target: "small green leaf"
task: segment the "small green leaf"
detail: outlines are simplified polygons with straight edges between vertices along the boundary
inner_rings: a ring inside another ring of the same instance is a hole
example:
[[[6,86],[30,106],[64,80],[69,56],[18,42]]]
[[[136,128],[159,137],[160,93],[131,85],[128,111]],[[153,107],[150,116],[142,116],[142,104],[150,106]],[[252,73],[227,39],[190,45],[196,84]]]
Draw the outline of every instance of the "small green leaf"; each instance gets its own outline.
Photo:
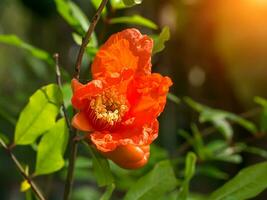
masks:
[[[130,7],[131,7],[135,5],[141,4],[142,2],[142,0],[122,0],[125,5],[125,6]]]
[[[50,84],[50,85],[43,87],[35,92],[30,98],[29,102],[26,106],[21,113],[16,126],[15,131],[15,137],[14,142],[18,145],[25,145],[32,144],[40,136],[50,129],[55,123],[56,118],[59,112],[60,107],[62,103],[62,94],[58,86],[54,84]]]
[[[222,171],[214,166],[210,165],[202,165],[198,167],[197,173],[203,175],[217,179],[220,179],[225,180],[229,178],[229,175],[225,172]]]
[[[97,39],[94,33],[92,36],[92,38],[89,43],[88,42],[87,48],[97,48],[98,44]],[[81,45],[82,43],[82,37],[79,35],[75,33],[72,33],[73,40],[74,40],[77,45]]]
[[[217,109],[214,109],[196,102],[187,96],[184,100],[187,104],[198,112],[200,113],[199,120],[199,121],[203,123],[205,122],[209,122],[213,124],[217,129],[218,131],[224,135],[226,139],[230,140],[231,139],[233,135],[233,131],[231,126],[229,122],[228,121],[237,123],[238,124],[253,134],[257,133],[257,129],[255,125],[251,122],[247,120],[246,120],[239,116],[229,112]]]
[[[18,47],[28,51],[33,56],[48,63],[49,65],[53,65],[54,62],[53,59],[50,54],[45,51],[35,47],[29,44],[28,44],[15,35],[0,35],[0,43],[2,43]]]
[[[102,186],[106,186],[112,184],[114,181],[113,177],[110,170],[109,164],[107,159],[102,156],[92,147],[91,148],[88,144],[88,148],[91,154],[93,161],[93,166],[94,174],[96,178],[97,182],[100,187]]]
[[[74,2],[70,1],[68,1],[68,3],[71,13],[72,13],[72,17],[77,20],[79,24],[83,30],[85,32],[86,32],[89,26],[89,21],[85,14],[83,12]]]
[[[110,21],[111,24],[115,24],[122,23],[128,24],[139,25],[153,29],[157,29],[158,28],[156,24],[150,20],[139,15],[135,15],[131,16],[127,16],[115,18],[112,18]]]
[[[244,152],[246,152],[254,154],[262,157],[263,158],[267,159],[267,151],[264,149],[256,147],[251,146],[247,146],[244,150]]]
[[[107,188],[105,192],[100,199],[101,200],[109,200],[110,199],[115,188],[115,184],[113,182],[111,185],[107,186]]]
[[[155,165],[154,169],[149,172],[149,173],[142,177],[130,188],[125,197],[124,200],[143,200],[158,199],[164,195],[164,194],[173,190],[177,185],[177,181],[172,167],[169,161],[161,161]]]
[[[112,8],[116,10],[117,9],[123,9],[127,8],[127,5],[126,7],[122,0],[110,0],[110,1]]]
[[[66,107],[69,107],[71,105],[72,91],[70,83],[65,83],[64,85],[63,83],[62,90],[64,103]]]
[[[63,156],[65,151],[68,139],[68,131],[66,123],[64,118],[62,118],[43,136],[38,146],[37,155],[37,160],[36,164],[35,175],[39,175],[52,173],[61,169],[64,165],[64,160]]]
[[[195,166],[197,158],[195,154],[193,152],[189,152],[186,157],[186,161],[185,176],[185,180],[190,181],[193,176],[195,172]]]
[[[241,200],[250,199],[257,196],[259,194],[264,190],[267,188],[267,162],[262,162],[264,163],[257,164],[246,168],[241,170],[237,175],[220,188],[213,192],[209,198],[209,200]]]
[[[83,35],[85,32],[84,28],[85,28],[83,23],[84,23],[84,19],[82,23],[76,18],[77,16],[78,15],[72,12],[76,9],[74,7],[73,5],[75,5],[73,2],[64,0],[55,0],[56,5],[58,13],[62,16],[67,23],[76,30],[79,34]],[[74,8],[74,10],[72,9]],[[77,6],[76,7],[77,9]]]
[[[190,181],[194,175],[195,173],[195,167],[197,158],[195,154],[193,152],[189,152],[186,157],[185,173],[184,174],[185,178],[183,182],[178,195],[178,199],[181,200],[186,200],[188,196],[189,192],[189,187]]]
[[[0,141],[1,139],[4,144],[9,144],[10,142],[8,137],[4,134],[0,132]]]
[[[58,13],[62,16],[67,23],[78,33],[80,34],[78,35],[84,36],[90,24],[88,19],[81,9],[77,6],[74,2],[66,0],[55,0],[55,1],[57,8]],[[91,39],[90,38],[92,44],[97,46],[97,39],[95,33],[93,33]]]
[[[180,104],[180,99],[175,95],[171,93],[168,93],[167,98],[171,101],[177,104]]]
[[[91,0],[92,5],[93,5],[96,10],[98,9],[102,1],[103,0]],[[105,6],[101,14],[102,16],[106,16],[107,12],[107,10]]]
[[[170,38],[170,32],[169,27],[165,26],[162,30],[159,36],[154,37],[154,44],[153,51],[153,55],[160,52],[165,48],[165,44]]]
[[[255,97],[255,102],[262,106],[263,109],[261,113],[260,120],[260,131],[262,132],[266,132],[267,130],[267,100],[260,97]]]

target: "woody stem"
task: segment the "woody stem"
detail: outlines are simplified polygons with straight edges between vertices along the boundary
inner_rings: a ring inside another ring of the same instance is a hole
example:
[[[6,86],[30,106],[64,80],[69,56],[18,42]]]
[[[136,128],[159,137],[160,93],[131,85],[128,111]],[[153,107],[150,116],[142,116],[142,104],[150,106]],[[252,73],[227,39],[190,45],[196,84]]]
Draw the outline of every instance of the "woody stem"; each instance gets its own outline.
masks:
[[[108,1],[109,0],[102,0],[102,1],[100,5],[92,19],[89,27],[87,32],[86,33],[85,37],[83,38],[77,58],[75,68],[75,73],[74,77],[77,79],[79,79],[80,74],[80,70],[82,61],[83,55],[85,51],[86,47],[88,44],[90,40],[92,34],[100,18],[101,13],[105,7]]]
[[[9,156],[12,160],[15,165],[20,173],[23,177],[30,185],[33,192],[39,200],[45,200],[44,196],[43,195],[40,191],[38,187],[34,181],[29,177],[23,168],[21,164],[13,153],[12,154],[11,147],[10,149],[0,137],[0,145],[5,149]]]
[[[83,38],[77,58],[75,66],[75,71],[74,78],[79,79],[80,75],[80,71],[83,55],[88,44],[90,40],[92,34],[100,18],[101,13],[105,7],[108,1],[109,0],[102,0],[100,5],[92,19],[89,27],[86,33],[84,38]],[[64,192],[64,200],[69,200],[73,183],[74,175],[75,163],[77,155],[78,145],[77,140],[75,140],[75,139],[77,135],[77,130],[73,129],[72,139],[70,140],[71,144],[70,149],[71,147],[71,152],[69,160],[69,164],[68,169]]]

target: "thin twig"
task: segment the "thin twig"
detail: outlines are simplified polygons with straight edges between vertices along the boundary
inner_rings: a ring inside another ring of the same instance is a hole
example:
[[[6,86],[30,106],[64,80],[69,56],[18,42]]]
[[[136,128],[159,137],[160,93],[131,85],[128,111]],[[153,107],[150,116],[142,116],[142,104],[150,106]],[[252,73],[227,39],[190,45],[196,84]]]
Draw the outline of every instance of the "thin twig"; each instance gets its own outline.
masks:
[[[76,140],[72,139],[71,142],[71,151],[69,160],[69,164],[68,168],[67,177],[65,184],[64,195],[63,199],[65,200],[69,200],[72,189],[74,177],[74,173],[75,165],[77,154],[78,147],[77,142]],[[76,133],[75,134],[76,136]]]
[[[80,74],[80,70],[82,61],[83,55],[85,51],[86,47],[90,40],[92,34],[100,18],[102,10],[104,9],[108,1],[109,0],[102,0],[101,4],[100,5],[92,19],[90,25],[86,34],[82,41],[82,42],[77,58],[75,68],[75,76],[73,76],[77,79],[79,79]]]
[[[79,79],[80,75],[80,71],[83,55],[85,51],[86,47],[90,40],[92,34],[99,20],[101,13],[106,5],[108,1],[109,0],[102,0],[101,4],[100,5],[92,19],[90,25],[86,34],[82,41],[75,66],[75,73],[74,78]],[[74,129],[74,134],[72,135],[71,144],[71,154],[70,154],[68,170],[66,184],[65,182],[64,196],[64,200],[69,200],[72,188],[74,175],[75,163],[77,155],[78,146],[77,141],[75,139],[77,135],[77,131],[78,130]]]
[[[20,173],[24,178],[31,186],[31,188],[34,193],[39,200],[45,200],[44,196],[43,196],[38,187],[35,183],[25,172],[25,171],[20,163],[13,153],[12,154],[11,147],[10,149],[0,137],[0,144],[6,151],[14,163]]]
[[[59,65],[59,55],[60,54],[56,53],[54,55],[56,71],[56,80],[59,87],[62,92],[62,86],[61,73]],[[66,120],[67,126],[70,132],[73,132],[70,122],[64,101],[63,100],[62,107],[62,108],[65,120]]]

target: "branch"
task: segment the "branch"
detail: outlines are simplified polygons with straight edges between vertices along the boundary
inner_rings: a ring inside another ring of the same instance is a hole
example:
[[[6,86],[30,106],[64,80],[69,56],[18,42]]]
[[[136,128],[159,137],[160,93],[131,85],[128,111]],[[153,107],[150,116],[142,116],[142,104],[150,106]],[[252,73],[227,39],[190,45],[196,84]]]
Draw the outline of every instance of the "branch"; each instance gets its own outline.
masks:
[[[10,149],[0,137],[0,144],[6,151],[16,166],[18,170],[20,173],[24,178],[31,186],[31,188],[33,192],[39,200],[45,200],[44,196],[43,196],[38,187],[35,183],[25,172],[22,166],[13,153],[12,154],[11,147]]]
[[[74,77],[77,79],[79,79],[80,74],[80,70],[82,61],[83,55],[85,51],[86,47],[88,44],[90,40],[92,34],[100,18],[102,10],[103,10],[106,5],[108,1],[109,0],[102,0],[102,1],[100,5],[92,19],[90,25],[86,34],[82,41],[82,42],[77,58],[75,68],[75,73]]]
[[[84,38],[83,38],[81,46],[78,54],[76,63],[75,68],[75,73],[74,78],[79,79],[80,75],[80,71],[83,55],[88,44],[90,40],[92,34],[100,18],[101,13],[108,1],[109,0],[102,0],[101,4],[100,5],[92,19],[89,27]],[[77,131],[75,128],[73,132],[74,133],[71,140],[71,154],[69,160],[69,164],[68,168],[67,179],[65,184],[64,195],[64,200],[69,200],[72,188],[74,175],[75,163],[77,155],[78,146],[77,143],[78,141],[75,139],[77,135]]]
[[[56,80],[59,87],[62,92],[62,85],[61,74],[59,64],[59,55],[60,54],[56,53],[54,55],[55,62],[56,72]],[[65,120],[66,120],[67,126],[70,132],[73,132],[70,122],[64,101],[63,100],[62,107],[62,108]]]

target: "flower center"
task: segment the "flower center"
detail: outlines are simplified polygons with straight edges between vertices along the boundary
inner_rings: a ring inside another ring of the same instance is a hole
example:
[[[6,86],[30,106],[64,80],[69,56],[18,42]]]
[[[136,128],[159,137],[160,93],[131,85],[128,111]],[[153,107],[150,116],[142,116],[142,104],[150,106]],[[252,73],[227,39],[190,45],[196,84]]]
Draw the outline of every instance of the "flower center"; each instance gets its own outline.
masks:
[[[127,100],[125,96],[121,95],[116,92],[112,91],[107,91],[102,94],[94,97],[90,100],[89,117],[93,125],[99,130],[104,130],[114,128],[118,122],[120,122],[127,111],[129,110],[127,104]]]

